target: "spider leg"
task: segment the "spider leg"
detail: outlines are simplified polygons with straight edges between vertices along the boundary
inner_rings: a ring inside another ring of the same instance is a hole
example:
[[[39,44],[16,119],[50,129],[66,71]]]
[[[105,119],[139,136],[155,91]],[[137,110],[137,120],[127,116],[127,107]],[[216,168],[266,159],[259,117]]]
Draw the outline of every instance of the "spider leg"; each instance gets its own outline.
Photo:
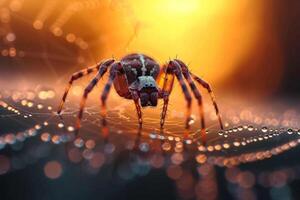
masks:
[[[134,91],[130,92],[132,93],[132,97],[134,101],[138,117],[138,121],[140,126],[139,126],[141,129],[143,121],[142,119],[142,116],[141,107],[140,107],[138,94]]]
[[[192,76],[194,80],[195,80],[201,85],[208,90],[209,93],[211,97],[211,99],[213,103],[220,126],[220,127],[223,131],[224,128],[221,117],[221,114],[220,116],[218,105],[217,105],[215,96],[210,86],[207,82],[195,75],[191,73]]]
[[[168,69],[169,67],[175,75],[179,82],[185,97],[185,99],[187,102],[186,120],[185,128],[186,130],[184,136],[184,137],[188,137],[190,126],[189,122],[190,120],[191,112],[192,98],[188,89],[184,81],[182,73],[181,68],[178,64],[177,62],[171,61],[170,61],[168,65]]]
[[[164,102],[163,107],[162,114],[161,112],[160,126],[162,130],[165,122],[165,119],[167,111],[169,100],[169,96],[172,91],[173,87],[174,79],[175,77],[173,73],[168,72],[169,67],[168,69],[167,67],[165,74],[165,76],[163,80],[163,85],[161,93],[161,97],[162,97]]]
[[[62,99],[59,106],[57,113],[60,114],[62,110],[68,94],[71,87],[74,81],[87,75],[99,70],[100,69],[102,65],[108,65],[106,64],[111,63],[115,60],[111,59],[100,63],[95,66],[89,67],[80,71],[77,72],[72,75],[66,88]]]
[[[201,123],[201,139],[204,144],[206,143],[206,133],[205,128],[206,130],[205,122],[203,104],[203,102],[201,94],[195,84],[191,77],[190,73],[187,67],[184,63],[179,61],[180,60],[175,59],[174,62],[175,62],[181,67],[183,75],[187,81],[194,95],[198,102],[199,112]]]
[[[114,63],[111,67],[110,71],[109,78],[103,90],[101,97],[101,107],[102,125],[102,133],[104,138],[107,138],[109,131],[107,126],[106,117],[106,101],[112,85],[114,80],[116,76],[118,71],[123,68],[120,62],[117,63]]]
[[[105,73],[110,65],[115,61],[113,60],[109,60],[102,63],[97,74],[85,89],[84,92],[83,96],[80,103],[80,108],[77,119],[76,123],[76,127],[77,131],[78,131],[81,125],[81,120],[83,115],[83,111],[86,103],[87,98],[89,94],[93,89],[97,83],[98,83],[101,78]]]

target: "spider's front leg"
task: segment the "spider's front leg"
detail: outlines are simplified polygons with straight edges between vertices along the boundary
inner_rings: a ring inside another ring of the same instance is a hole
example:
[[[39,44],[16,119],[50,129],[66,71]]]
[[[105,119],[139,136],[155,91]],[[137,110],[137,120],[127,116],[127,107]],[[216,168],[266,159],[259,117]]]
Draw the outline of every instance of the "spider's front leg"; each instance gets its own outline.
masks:
[[[80,103],[80,108],[77,119],[76,123],[76,127],[77,131],[78,131],[81,125],[81,121],[83,114],[83,113],[87,98],[89,94],[93,89],[97,83],[98,83],[101,78],[105,73],[110,65],[115,62],[113,61],[115,60],[110,59],[112,60],[108,60],[102,63],[97,74],[85,89],[84,92],[83,96]]]
[[[185,126],[185,130],[184,137],[188,137],[189,133],[190,126],[191,112],[192,98],[188,89],[184,81],[180,66],[173,61],[170,61],[167,67],[167,73],[173,74],[173,76],[175,75],[180,84],[181,87],[185,97],[185,99],[187,103],[186,119]],[[168,96],[164,102],[165,111],[163,113],[162,118],[164,121],[165,114],[167,107],[165,107],[168,103]],[[173,79],[174,81],[174,78],[175,77],[169,76],[172,77],[171,80]],[[172,85],[173,87],[173,83],[168,83]]]
[[[106,117],[107,114],[106,110],[106,101],[112,85],[115,78],[118,72],[118,71],[122,70],[122,64],[119,62],[115,62],[111,67],[110,71],[109,78],[103,90],[101,97],[101,107],[102,125],[102,133],[104,138],[107,138],[109,131],[107,126]]]
[[[163,109],[161,114],[160,125],[160,126],[162,130],[165,122],[165,120],[167,111],[169,100],[169,95],[171,94],[173,87],[174,80],[174,76],[175,76],[169,68],[165,66],[163,66],[163,70],[165,71],[165,75],[163,79],[163,84],[162,89],[160,93],[160,97],[163,98],[164,103],[163,104]]]
[[[109,60],[104,61],[100,63],[95,66],[89,67],[73,74],[70,79],[68,84],[66,88],[62,99],[59,106],[57,113],[60,114],[62,110],[68,94],[71,87],[74,81],[79,79],[82,78],[82,77],[97,71],[100,73],[101,69],[103,71],[105,67],[111,65],[114,61],[113,59],[109,59]]]
[[[198,102],[199,112],[201,124],[201,139],[204,144],[206,143],[206,130],[204,114],[203,103],[202,96],[200,92],[196,86],[192,79],[189,71],[187,67],[182,61],[176,59],[172,61],[171,60],[172,65],[177,66],[175,67],[180,68],[180,72],[182,73],[184,77],[187,81],[190,87],[190,88]]]
[[[139,97],[136,91],[131,91],[132,98],[134,101],[138,117],[139,127],[140,129],[142,126],[143,121],[142,118],[142,114],[141,107],[139,103]]]

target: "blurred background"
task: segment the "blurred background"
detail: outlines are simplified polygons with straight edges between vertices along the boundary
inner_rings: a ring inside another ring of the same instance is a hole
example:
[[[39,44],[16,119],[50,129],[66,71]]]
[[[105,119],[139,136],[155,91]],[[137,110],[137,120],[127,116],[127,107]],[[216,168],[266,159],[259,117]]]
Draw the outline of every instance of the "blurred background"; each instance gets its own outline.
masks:
[[[173,165],[163,167],[164,155],[159,154],[152,170],[144,164],[142,159],[128,151],[112,156],[100,141],[95,159],[89,157],[88,145],[80,150],[72,148],[67,152],[64,145],[54,146],[60,142],[62,129],[57,118],[53,121],[53,127],[42,127],[43,135],[27,142],[16,142],[16,147],[10,148],[5,147],[18,140],[11,132],[28,134],[27,129],[32,126],[36,129],[36,123],[42,124],[45,119],[56,107],[65,85],[72,74],[101,60],[113,57],[119,59],[128,53],[137,52],[144,53],[154,58],[162,64],[173,58],[178,57],[187,63],[192,71],[210,83],[215,91],[222,113],[229,128],[245,123],[251,123],[259,127],[264,125],[296,129],[299,125],[297,110],[291,107],[295,101],[299,109],[300,96],[300,0],[283,1],[273,0],[175,0],[39,0],[0,0],[0,99],[10,99],[16,110],[1,101],[0,144],[1,153],[0,158],[0,199],[82,199],[189,199],[206,197],[212,199],[289,199],[299,196],[300,174],[300,166],[298,162],[299,148],[293,143],[283,150],[294,149],[282,155],[233,168],[217,167],[203,162],[203,156],[195,160],[198,151],[186,154],[191,158],[181,166],[182,159],[178,164],[178,154],[170,155]],[[119,125],[121,132],[126,127],[135,131],[134,112],[125,112],[135,108],[124,105],[126,111],[119,109],[121,98],[112,92],[112,104],[117,111],[112,121],[118,124],[121,115],[130,122]],[[243,149],[220,152],[229,157],[243,152],[255,152],[259,149],[270,149],[279,144],[279,139],[273,140]],[[183,116],[182,95],[177,85],[170,106],[170,118]],[[94,96],[93,110],[89,107],[89,117],[93,117],[94,126],[86,127],[95,132],[92,144],[99,141],[99,129],[98,96]],[[78,99],[73,101],[77,109],[82,91],[91,76],[77,82],[71,92]],[[208,96],[204,103],[210,108],[206,110],[210,125],[216,127],[216,118]],[[234,144],[238,138],[245,139],[246,128],[237,135],[229,139],[224,136],[224,145],[228,140]],[[149,128],[153,129],[155,120],[146,114]],[[11,111],[25,115],[26,119],[10,115]],[[272,105],[278,101],[285,106],[279,108]],[[70,116],[76,112],[74,105],[69,111]],[[167,123],[178,125],[178,118]],[[74,118],[67,120],[71,128]],[[92,169],[94,164],[98,170]],[[25,95],[18,92],[26,91]],[[262,159],[259,153],[258,160]],[[116,157],[116,161],[110,161]]]
[[[296,0],[285,2],[273,0],[260,1],[241,0],[234,0],[229,3],[225,0],[217,0],[213,2],[206,0],[158,0],[148,1],[126,0],[45,0],[41,1],[29,0],[0,0],[0,7],[0,57],[0,67],[1,87],[9,87],[12,83],[8,84],[7,80],[15,80],[13,85],[18,84],[22,87],[27,87],[27,80],[39,82],[41,77],[44,83],[63,85],[72,73],[103,59],[111,57],[120,58],[128,53],[135,52],[140,52],[148,54],[162,63],[177,56],[189,64],[191,70],[211,83],[215,88],[223,93],[246,92],[256,97],[274,95],[297,95],[300,88],[299,77],[299,36],[300,32],[299,19],[300,2]]]

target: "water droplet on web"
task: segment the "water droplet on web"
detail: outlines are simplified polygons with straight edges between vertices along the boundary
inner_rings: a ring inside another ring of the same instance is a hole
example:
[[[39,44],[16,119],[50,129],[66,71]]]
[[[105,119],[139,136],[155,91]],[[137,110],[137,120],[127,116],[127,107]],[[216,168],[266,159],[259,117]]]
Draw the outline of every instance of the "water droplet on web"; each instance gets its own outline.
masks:
[[[64,126],[64,124],[63,123],[59,123],[58,126],[59,128],[63,128]]]
[[[233,143],[234,146],[239,147],[240,146],[240,142],[236,141]]]
[[[292,129],[288,129],[287,132],[289,134],[293,134],[293,130]]]
[[[262,127],[261,131],[264,133],[266,133],[268,130],[268,128],[266,127]]]
[[[254,129],[254,127],[252,126],[248,126],[248,131],[253,131]]]
[[[70,132],[73,132],[75,130],[73,126],[68,126],[67,130]]]

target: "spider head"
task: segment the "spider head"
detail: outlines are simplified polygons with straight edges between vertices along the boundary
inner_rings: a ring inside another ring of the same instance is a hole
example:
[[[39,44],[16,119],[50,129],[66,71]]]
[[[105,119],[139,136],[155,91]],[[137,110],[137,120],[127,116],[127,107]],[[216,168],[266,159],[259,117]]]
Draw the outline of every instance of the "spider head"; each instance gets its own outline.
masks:
[[[137,90],[140,98],[140,102],[142,107],[151,106],[157,106],[158,96],[158,89],[155,81],[153,77],[151,76],[139,76],[137,82]]]

